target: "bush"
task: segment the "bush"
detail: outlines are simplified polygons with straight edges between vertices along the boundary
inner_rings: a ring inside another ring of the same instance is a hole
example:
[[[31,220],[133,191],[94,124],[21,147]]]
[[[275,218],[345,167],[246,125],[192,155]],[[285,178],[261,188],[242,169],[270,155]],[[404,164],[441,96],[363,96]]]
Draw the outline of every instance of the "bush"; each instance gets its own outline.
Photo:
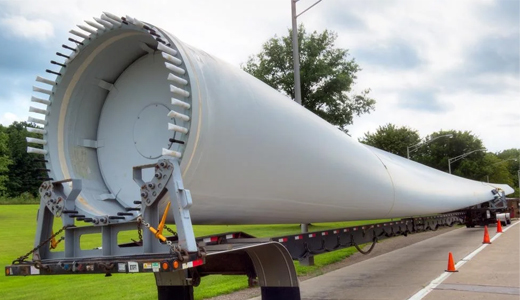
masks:
[[[8,197],[4,195],[0,195],[0,205],[11,204],[39,204],[39,198],[34,197],[31,192],[25,192],[20,195],[16,197]]]

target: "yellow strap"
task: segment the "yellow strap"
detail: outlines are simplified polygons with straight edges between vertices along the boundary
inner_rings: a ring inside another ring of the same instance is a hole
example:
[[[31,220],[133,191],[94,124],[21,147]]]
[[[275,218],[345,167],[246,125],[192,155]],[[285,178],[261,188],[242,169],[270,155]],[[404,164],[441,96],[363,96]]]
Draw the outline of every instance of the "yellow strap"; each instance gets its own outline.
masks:
[[[157,230],[154,228],[150,226],[149,229],[154,235],[157,238],[164,242],[166,242],[167,238],[162,235],[163,229],[165,225],[166,219],[170,206],[170,204],[172,203],[168,202],[165,209]]]
[[[150,226],[149,229],[154,235],[157,238],[164,242],[166,242],[166,237],[165,237],[157,230]]]
[[[168,202],[165,209],[161,220],[158,226],[158,230],[157,228],[158,233],[162,235],[163,229],[165,225],[166,219],[170,206],[170,204],[172,203]]]
[[[51,239],[50,244],[51,242],[50,247],[51,249],[55,249],[57,247],[58,243],[55,238],[54,235],[54,233],[55,232],[51,231],[51,236],[53,236]]]

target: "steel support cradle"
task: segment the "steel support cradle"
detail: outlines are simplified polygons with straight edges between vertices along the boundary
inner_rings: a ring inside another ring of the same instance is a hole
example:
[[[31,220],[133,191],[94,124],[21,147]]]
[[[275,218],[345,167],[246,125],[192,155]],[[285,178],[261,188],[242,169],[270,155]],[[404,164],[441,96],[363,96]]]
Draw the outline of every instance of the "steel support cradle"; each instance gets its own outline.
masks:
[[[101,274],[108,276],[119,273],[154,273],[159,299],[181,300],[193,298],[193,287],[199,284],[202,276],[213,274],[234,274],[247,275],[251,283],[258,283],[261,289],[263,299],[281,299],[300,300],[298,280],[291,256],[284,246],[268,239],[257,239],[241,232],[223,234],[218,237],[207,237],[195,238],[189,210],[192,204],[190,192],[184,188],[178,160],[161,160],[156,164],[133,167],[133,179],[140,187],[141,200],[133,202],[140,207],[129,207],[124,211],[104,215],[94,214],[75,205],[76,199],[81,191],[81,180],[45,181],[40,188],[41,198],[35,242],[35,248],[25,256],[21,257],[5,268],[7,276],[46,275]],[[135,231],[139,224],[144,225],[141,240],[119,245],[116,238],[121,231]],[[101,234],[101,248],[84,250],[81,246],[81,236],[94,233]],[[177,234],[170,237],[162,236],[165,214],[173,211]],[[55,237],[64,230],[64,251],[51,251],[50,244],[56,244]],[[154,177],[149,183],[142,180],[143,169],[154,168]],[[61,217],[63,229],[55,233],[52,230],[55,217]],[[76,226],[78,221],[90,222],[92,226]],[[66,195],[64,184],[69,184],[72,190]],[[167,208],[163,213],[162,209],[168,202],[171,206],[171,210]],[[32,252],[33,261],[25,261]],[[131,212],[140,211],[137,216]]]

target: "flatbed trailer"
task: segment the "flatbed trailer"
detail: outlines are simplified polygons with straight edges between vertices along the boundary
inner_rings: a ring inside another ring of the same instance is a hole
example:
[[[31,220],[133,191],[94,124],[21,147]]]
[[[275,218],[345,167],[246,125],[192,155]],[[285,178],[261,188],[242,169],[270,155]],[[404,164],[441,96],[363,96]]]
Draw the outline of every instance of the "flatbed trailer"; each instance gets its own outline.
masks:
[[[257,285],[261,287],[262,299],[300,299],[297,275],[292,261],[296,260],[309,262],[316,255],[354,246],[363,253],[368,255],[378,241],[395,236],[411,234],[424,231],[437,230],[439,227],[465,223],[466,212],[454,212],[440,215],[409,218],[386,222],[265,238],[258,238],[243,232],[231,232],[194,238],[197,246],[197,251],[188,252],[178,246],[182,244],[179,239],[191,235],[186,232],[168,237],[151,235],[150,232],[158,230],[143,221],[150,231],[142,231],[143,240],[117,245],[122,251],[111,251],[117,255],[104,255],[117,246],[112,242],[104,239],[103,248],[67,254],[67,248],[62,256],[51,255],[48,249],[54,236],[49,229],[50,223],[47,214],[57,210],[49,205],[43,190],[38,223],[39,234],[37,234],[36,247],[27,255],[16,260],[10,265],[5,267],[5,275],[10,276],[101,274],[108,275],[129,273],[154,273],[158,292],[158,299],[193,299],[193,287],[197,287],[204,276],[215,274],[247,276],[250,286]],[[79,237],[83,233],[93,233],[97,226],[79,227],[72,225],[63,229],[66,238],[65,247],[79,250]],[[128,249],[142,249],[145,241],[155,240],[155,236],[159,238],[159,244],[170,251],[158,253],[133,253]],[[137,228],[134,222],[126,226],[121,225],[103,226],[102,233],[110,229],[112,237],[121,231]],[[41,185],[54,186],[53,191],[60,191],[59,186],[65,182],[48,182]],[[162,161],[155,166],[157,172],[163,169],[167,162]],[[373,243],[369,250],[362,251],[362,244]],[[33,253],[33,261],[27,261],[28,255]],[[71,218],[87,221],[79,215]],[[178,226],[178,231],[187,226]],[[140,166],[137,170],[151,166]],[[62,195],[64,199],[70,200],[68,196]],[[140,178],[137,171],[136,178]],[[74,214],[73,209],[69,214]]]
[[[198,244],[205,255],[202,259],[195,256],[179,257],[173,254],[164,255],[148,254],[140,255],[105,257],[92,257],[75,260],[59,259],[55,260],[51,259],[39,262],[29,262],[15,263],[6,267],[6,276],[83,274],[142,273],[169,272],[178,269],[187,269],[192,268],[207,269],[206,262],[208,255],[218,255],[247,247],[274,243],[282,245],[288,252],[292,260],[301,260],[305,258],[350,247],[356,247],[360,249],[367,243],[373,243],[396,236],[404,236],[419,232],[436,230],[441,227],[463,224],[465,216],[463,212],[452,213],[426,217],[418,217],[380,223],[339,228],[298,234],[264,238],[257,238],[243,232],[230,232],[199,237],[196,239]],[[138,241],[119,245],[123,247],[139,247]],[[177,236],[172,236],[167,239],[173,242],[177,242]],[[236,272],[226,273],[226,275],[238,274]],[[137,262],[138,267],[134,267],[133,261]],[[201,272],[208,276],[209,272]],[[249,274],[239,273],[245,275]]]
[[[464,223],[466,227],[471,228],[477,226],[486,226],[492,224],[496,224],[499,220],[504,227],[511,223],[511,218],[508,207],[505,193],[499,189],[497,189],[494,194],[496,199],[473,206],[467,208],[463,210],[466,214]]]
[[[34,248],[5,267],[5,275],[10,276],[99,274],[154,273],[159,299],[193,299],[193,288],[198,286],[204,276],[215,274],[247,276],[250,286],[260,286],[263,299],[300,299],[299,284],[293,260],[311,264],[315,255],[355,246],[361,253],[369,254],[378,241],[395,236],[406,235],[470,222],[468,209],[436,215],[406,218],[373,224],[362,225],[264,238],[258,238],[243,232],[230,232],[198,237],[194,236],[189,210],[191,203],[190,191],[184,189],[178,161],[160,160],[155,164],[136,166],[133,173],[135,182],[141,187],[141,200],[133,203],[137,205],[113,216],[107,216],[105,222],[88,218],[78,212],[74,203],[81,190],[81,180],[46,181],[41,185],[40,192],[41,199]],[[81,246],[81,235],[101,233],[102,247],[85,250]],[[140,240],[118,245],[117,237],[120,232],[137,230]],[[177,233],[168,229],[165,223],[170,204],[173,208]],[[152,169],[157,173],[150,182],[143,182],[142,177],[143,169]],[[111,222],[129,216],[128,211],[139,211],[139,218],[126,222]],[[51,251],[57,242],[57,236],[63,233],[64,251]],[[168,191],[170,199],[163,213],[159,209],[159,204]],[[53,221],[61,217],[63,228],[53,233]],[[64,194],[63,184],[69,184],[72,188],[69,194]],[[362,245],[373,243],[367,251],[362,250]],[[171,232],[172,236],[163,236],[163,228]],[[89,222],[89,226],[79,226]]]

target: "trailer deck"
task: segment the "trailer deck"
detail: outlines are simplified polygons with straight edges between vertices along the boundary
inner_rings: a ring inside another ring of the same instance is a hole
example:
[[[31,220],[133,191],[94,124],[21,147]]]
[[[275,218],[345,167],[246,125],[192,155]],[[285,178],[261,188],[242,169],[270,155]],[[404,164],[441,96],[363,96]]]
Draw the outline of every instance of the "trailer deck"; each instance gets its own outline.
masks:
[[[348,227],[305,233],[267,238],[257,238],[243,232],[230,232],[214,235],[203,236],[196,238],[197,244],[202,250],[201,255],[190,254],[186,257],[180,256],[176,253],[164,254],[139,254],[131,255],[90,257],[69,259],[65,258],[15,263],[5,267],[7,276],[84,274],[141,273],[148,273],[169,272],[194,268],[199,270],[199,275],[220,274],[240,274],[253,276],[246,266],[232,268],[223,256],[231,256],[235,266],[243,265],[236,260],[247,261],[239,256],[248,248],[256,248],[271,244],[278,244],[286,248],[292,260],[300,260],[307,257],[367,243],[374,243],[385,238],[436,229],[441,226],[450,226],[463,223],[465,215],[462,211],[439,215],[404,219],[396,221]],[[122,247],[141,247],[137,242],[118,245]],[[169,236],[167,240],[176,244],[178,236]],[[214,256],[224,263],[216,265],[213,261]],[[227,265],[227,271],[223,269]]]

